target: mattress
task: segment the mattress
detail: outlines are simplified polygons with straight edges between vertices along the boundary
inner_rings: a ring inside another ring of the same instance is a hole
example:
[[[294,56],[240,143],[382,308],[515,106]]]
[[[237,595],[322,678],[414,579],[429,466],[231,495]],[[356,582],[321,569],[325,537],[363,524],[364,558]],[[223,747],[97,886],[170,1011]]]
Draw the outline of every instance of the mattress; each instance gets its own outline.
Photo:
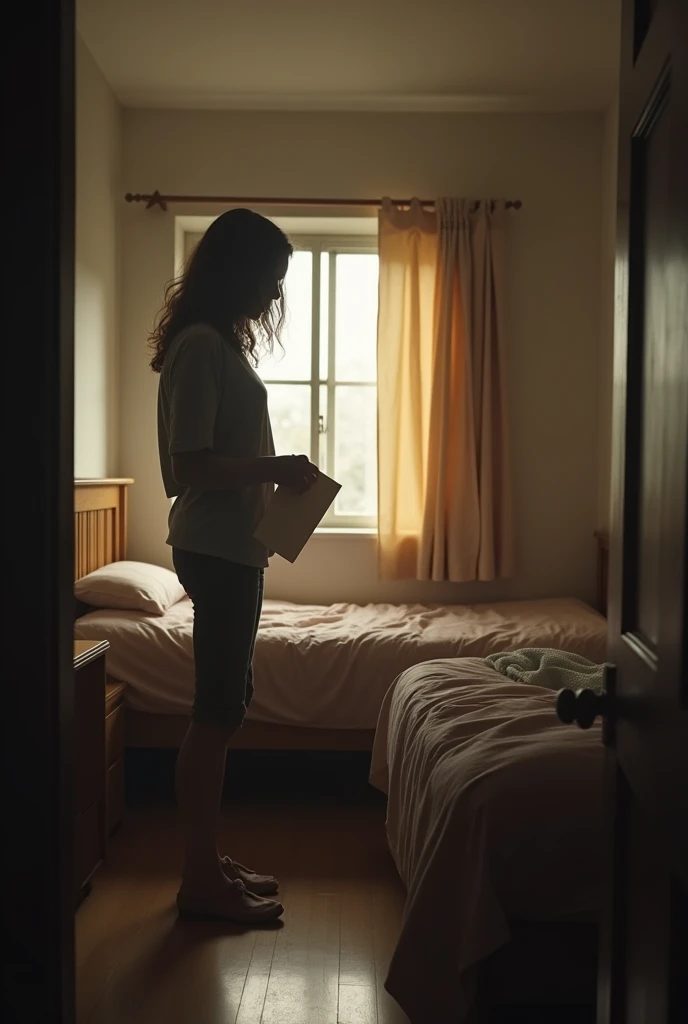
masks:
[[[259,722],[329,729],[375,729],[383,698],[393,680],[405,669],[431,659],[468,655],[479,656],[524,646],[550,646],[573,651],[594,660],[603,660],[606,640],[606,620],[582,602],[570,599],[479,605],[431,607],[416,605],[303,605],[267,600],[264,604],[254,658],[255,695],[247,717]],[[155,713],[188,714],[193,700],[192,605],[187,597],[159,616],[120,610],[95,610],[75,621],[76,639],[106,639],[110,644],[107,661],[109,675],[129,685],[126,700],[136,710]]]
[[[478,964],[510,939],[509,922],[595,920],[600,904],[604,751],[599,724],[586,731],[561,724],[556,717],[554,692],[504,679],[480,659],[439,660],[404,672],[385,697],[374,745],[371,780],[388,794],[387,831],[390,849],[408,893],[402,927],[385,985],[414,1023],[460,1024],[473,1018]]]

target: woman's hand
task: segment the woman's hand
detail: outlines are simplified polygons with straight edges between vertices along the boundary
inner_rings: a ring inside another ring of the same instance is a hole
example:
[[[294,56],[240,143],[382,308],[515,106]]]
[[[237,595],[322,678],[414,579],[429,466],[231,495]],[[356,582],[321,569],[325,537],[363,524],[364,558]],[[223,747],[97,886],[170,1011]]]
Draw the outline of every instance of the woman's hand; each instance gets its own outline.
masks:
[[[175,481],[182,488],[191,488],[202,491],[231,490],[268,483],[277,483],[293,488],[300,493],[307,491],[317,478],[319,470],[304,456],[266,456],[253,459],[226,458],[207,451],[181,453],[172,455],[172,469]]]
[[[309,489],[318,478],[318,468],[310,462],[306,455],[291,455],[289,456],[277,456],[270,460],[273,464],[272,481],[277,484],[295,489],[299,493],[303,493]]]

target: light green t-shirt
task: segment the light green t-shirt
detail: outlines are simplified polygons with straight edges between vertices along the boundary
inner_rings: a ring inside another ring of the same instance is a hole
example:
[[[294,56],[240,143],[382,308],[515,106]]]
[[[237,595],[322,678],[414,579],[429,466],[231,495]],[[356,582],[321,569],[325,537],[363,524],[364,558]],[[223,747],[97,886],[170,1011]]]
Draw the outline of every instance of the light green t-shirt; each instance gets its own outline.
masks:
[[[179,453],[208,450],[229,458],[256,458],[275,455],[269,416],[266,387],[246,358],[209,325],[197,324],[185,329],[173,340],[165,357],[158,391],[158,438],[161,469],[167,497],[177,497],[170,512],[168,544],[190,551],[219,557],[246,565],[265,567],[268,563],[268,551],[252,536],[273,491],[272,484],[245,487],[233,490],[204,491],[181,487],[173,478],[171,456]]]

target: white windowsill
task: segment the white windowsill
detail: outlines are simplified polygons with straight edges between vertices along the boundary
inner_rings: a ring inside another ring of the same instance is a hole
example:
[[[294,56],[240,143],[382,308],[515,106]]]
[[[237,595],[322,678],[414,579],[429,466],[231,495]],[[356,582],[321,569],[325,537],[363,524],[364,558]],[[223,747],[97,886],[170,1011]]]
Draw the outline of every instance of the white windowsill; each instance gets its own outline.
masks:
[[[314,536],[333,537],[344,537],[355,538],[377,536],[377,528],[365,527],[356,528],[354,527],[320,527],[316,529]]]

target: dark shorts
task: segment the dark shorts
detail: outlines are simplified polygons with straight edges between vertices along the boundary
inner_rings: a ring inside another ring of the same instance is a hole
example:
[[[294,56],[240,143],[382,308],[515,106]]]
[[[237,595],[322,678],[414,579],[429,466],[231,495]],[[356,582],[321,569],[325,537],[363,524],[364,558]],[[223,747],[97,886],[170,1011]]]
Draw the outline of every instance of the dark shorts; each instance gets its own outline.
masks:
[[[240,726],[253,696],[253,656],[263,597],[264,569],[231,562],[224,559],[173,548],[173,561],[178,577],[194,606],[193,644],[195,667],[195,695],[192,717],[194,721],[236,728]]]

